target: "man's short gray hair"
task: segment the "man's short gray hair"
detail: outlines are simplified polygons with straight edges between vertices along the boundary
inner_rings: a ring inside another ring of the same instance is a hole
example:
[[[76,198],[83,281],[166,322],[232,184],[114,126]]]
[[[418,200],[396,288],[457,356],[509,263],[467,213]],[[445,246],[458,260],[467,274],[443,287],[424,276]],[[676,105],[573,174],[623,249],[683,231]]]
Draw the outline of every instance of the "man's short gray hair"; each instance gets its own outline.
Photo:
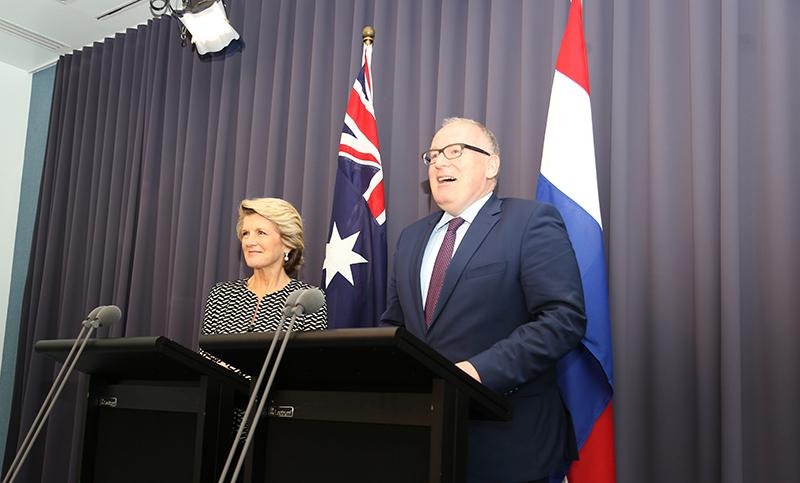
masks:
[[[482,123],[473,119],[457,117],[451,117],[443,120],[441,127],[444,127],[452,123],[459,122],[469,123],[479,128],[484,134],[490,142],[489,150],[491,154],[498,155],[500,154],[499,145],[493,132]]]

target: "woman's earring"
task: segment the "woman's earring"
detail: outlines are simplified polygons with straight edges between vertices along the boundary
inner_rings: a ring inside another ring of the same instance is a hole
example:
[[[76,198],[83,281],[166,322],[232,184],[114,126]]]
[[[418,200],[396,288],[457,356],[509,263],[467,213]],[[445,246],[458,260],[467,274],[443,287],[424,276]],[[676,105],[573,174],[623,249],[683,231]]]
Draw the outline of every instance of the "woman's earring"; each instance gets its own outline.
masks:
[[[289,261],[289,252],[284,252],[284,261],[287,262]]]

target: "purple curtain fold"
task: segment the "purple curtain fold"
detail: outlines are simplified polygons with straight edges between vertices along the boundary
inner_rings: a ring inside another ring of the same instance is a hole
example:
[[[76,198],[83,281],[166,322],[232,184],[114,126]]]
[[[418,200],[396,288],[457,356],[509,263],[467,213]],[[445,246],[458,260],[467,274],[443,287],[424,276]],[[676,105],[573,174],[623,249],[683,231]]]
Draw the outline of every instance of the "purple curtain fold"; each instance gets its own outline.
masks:
[[[501,146],[500,196],[534,197],[555,59],[566,19],[567,1],[229,0],[228,14],[242,38],[225,52],[202,58],[180,42],[176,20],[164,17],[59,59],[37,218],[22,313],[14,397],[5,461],[8,465],[59,367],[32,350],[36,340],[74,337],[86,312],[97,304],[118,304],[125,318],[105,336],[163,335],[194,348],[206,294],[213,282],[245,274],[234,229],[237,203],[244,197],[275,196],[289,200],[303,213],[307,261],[300,278],[320,284],[343,111],[359,63],[361,27],[374,24],[377,33],[373,56],[375,106],[384,164],[390,258],[401,229],[432,209],[423,186],[427,171],[418,158],[443,118],[456,115],[480,119],[496,132]],[[793,1],[587,0],[584,6],[600,195],[608,252],[616,392],[614,398],[618,481],[623,482],[766,482],[795,480],[800,472],[800,377],[798,272],[800,184],[800,100],[795,85],[800,76],[800,31],[791,23],[800,17],[800,3]],[[86,378],[73,376],[18,481],[76,481]]]

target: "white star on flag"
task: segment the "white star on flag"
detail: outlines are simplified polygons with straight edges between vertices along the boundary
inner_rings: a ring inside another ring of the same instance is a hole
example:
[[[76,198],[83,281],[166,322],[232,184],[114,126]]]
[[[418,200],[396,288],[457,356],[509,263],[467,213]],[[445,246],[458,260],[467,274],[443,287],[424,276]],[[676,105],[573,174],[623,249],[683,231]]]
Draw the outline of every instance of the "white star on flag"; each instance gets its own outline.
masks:
[[[342,275],[353,287],[354,285],[351,267],[354,264],[367,263],[369,262],[359,254],[352,250],[359,236],[360,232],[356,232],[342,240],[335,222],[334,221],[330,240],[326,245],[326,257],[324,261],[323,268],[325,271],[325,286],[328,287],[334,276],[338,273]]]

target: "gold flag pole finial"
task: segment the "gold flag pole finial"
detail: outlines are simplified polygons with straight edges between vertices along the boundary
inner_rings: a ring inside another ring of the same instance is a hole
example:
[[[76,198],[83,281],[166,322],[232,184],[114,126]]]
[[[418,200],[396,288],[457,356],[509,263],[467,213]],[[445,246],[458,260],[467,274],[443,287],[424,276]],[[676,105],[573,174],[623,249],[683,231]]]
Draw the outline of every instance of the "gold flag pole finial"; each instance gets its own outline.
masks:
[[[362,42],[367,45],[372,45],[375,37],[375,31],[373,27],[368,25],[368,26],[363,27],[362,32]]]

